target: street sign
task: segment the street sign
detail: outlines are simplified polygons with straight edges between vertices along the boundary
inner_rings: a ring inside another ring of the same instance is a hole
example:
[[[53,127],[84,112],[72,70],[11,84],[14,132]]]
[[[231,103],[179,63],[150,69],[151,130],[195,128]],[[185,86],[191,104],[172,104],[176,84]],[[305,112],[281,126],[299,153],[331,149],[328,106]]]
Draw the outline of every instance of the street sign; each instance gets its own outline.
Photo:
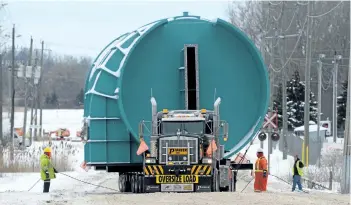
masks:
[[[277,125],[272,121],[277,117],[277,113],[275,113],[269,118],[266,114],[265,118],[265,122],[263,126],[263,128],[265,128],[270,124],[275,130],[277,127]]]

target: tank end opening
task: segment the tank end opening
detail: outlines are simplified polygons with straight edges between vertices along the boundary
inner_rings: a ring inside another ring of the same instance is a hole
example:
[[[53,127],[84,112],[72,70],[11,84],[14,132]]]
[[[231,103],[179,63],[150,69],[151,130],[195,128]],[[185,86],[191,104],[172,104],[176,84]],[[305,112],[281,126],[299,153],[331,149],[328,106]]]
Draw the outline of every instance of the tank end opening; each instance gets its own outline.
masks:
[[[198,100],[198,85],[197,78],[198,80],[197,73],[197,61],[196,63],[197,57],[196,59],[197,52],[197,48],[194,46],[186,46],[186,86],[185,84],[186,88],[187,94],[186,92],[187,97],[187,101],[186,108],[189,110],[195,110],[199,109],[198,106],[199,105]]]

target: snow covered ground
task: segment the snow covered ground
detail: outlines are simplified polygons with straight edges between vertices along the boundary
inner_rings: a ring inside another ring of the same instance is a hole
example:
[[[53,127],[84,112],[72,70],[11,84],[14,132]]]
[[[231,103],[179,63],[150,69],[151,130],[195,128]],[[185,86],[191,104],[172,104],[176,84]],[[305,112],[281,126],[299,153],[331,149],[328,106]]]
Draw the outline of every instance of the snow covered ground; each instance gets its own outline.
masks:
[[[269,176],[267,193],[253,193],[253,182],[249,171],[239,172],[240,178],[237,184],[237,192],[233,193],[207,193],[185,194],[169,194],[165,193],[147,194],[122,194],[118,192],[118,187],[117,183],[118,175],[114,173],[107,173],[103,171],[90,170],[87,172],[78,167],[83,160],[83,144],[78,142],[72,143],[70,142],[65,145],[66,148],[60,148],[58,143],[54,150],[61,152],[67,152],[67,149],[74,150],[74,153],[69,152],[69,157],[65,158],[72,166],[74,171],[65,172],[57,174],[57,178],[52,180],[50,193],[46,194],[42,194],[43,183],[38,172],[30,173],[5,173],[0,179],[0,204],[22,205],[47,204],[59,205],[66,204],[75,204],[79,205],[96,204],[117,204],[121,205],[126,204],[215,204],[259,204],[263,205],[282,204],[349,204],[351,197],[323,191],[310,190],[310,194],[300,193],[291,193],[291,186],[272,176]],[[59,127],[66,127],[72,131],[80,129],[82,120],[82,110],[49,110],[44,112],[44,129],[56,129]],[[282,153],[275,149],[270,157],[270,174],[283,178],[291,174],[291,168],[293,164],[293,157],[289,156],[287,160],[282,160]],[[35,150],[37,154],[20,158],[22,163],[37,161],[40,153],[40,148],[44,143],[38,142],[28,150]],[[256,152],[260,145],[257,139],[250,148],[246,157],[253,162],[256,160]],[[110,189],[95,186],[82,182],[82,181],[110,188]],[[265,142],[265,154],[267,157],[267,142]],[[57,158],[62,155],[54,155],[53,158]],[[22,119],[23,114],[16,114]],[[244,148],[241,153],[245,152],[246,148]],[[15,122],[21,124],[20,120]],[[245,187],[249,182],[249,186]]]
[[[67,109],[57,110],[52,109],[48,110],[43,109],[43,130],[50,131],[55,130],[59,128],[67,128],[70,130],[71,134],[75,135],[76,131],[80,130],[82,126],[83,114],[83,109],[75,110],[71,110]],[[14,127],[23,127],[24,112],[15,112],[15,116]],[[3,113],[3,133],[9,133],[10,123],[9,118],[7,118],[7,113]],[[27,118],[27,131],[28,133],[30,122],[30,111],[28,111]]]

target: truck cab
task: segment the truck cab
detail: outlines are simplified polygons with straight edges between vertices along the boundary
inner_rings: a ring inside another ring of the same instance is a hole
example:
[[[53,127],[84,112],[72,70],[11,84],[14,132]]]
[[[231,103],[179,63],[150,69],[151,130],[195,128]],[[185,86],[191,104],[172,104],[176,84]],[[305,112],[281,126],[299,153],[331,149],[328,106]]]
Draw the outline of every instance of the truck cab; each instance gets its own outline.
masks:
[[[218,108],[212,111],[204,109],[198,110],[171,110],[165,109],[157,112],[156,103],[155,99],[152,99],[153,107],[152,133],[150,141],[150,149],[144,155],[144,182],[145,192],[209,192],[214,191],[219,188],[219,180],[220,166],[219,161],[223,159],[224,147],[219,145],[219,128],[223,127],[225,141],[228,135],[227,132],[227,122],[219,120]],[[225,168],[226,178],[228,175],[229,163]],[[219,105],[220,99],[217,103],[217,108]]]

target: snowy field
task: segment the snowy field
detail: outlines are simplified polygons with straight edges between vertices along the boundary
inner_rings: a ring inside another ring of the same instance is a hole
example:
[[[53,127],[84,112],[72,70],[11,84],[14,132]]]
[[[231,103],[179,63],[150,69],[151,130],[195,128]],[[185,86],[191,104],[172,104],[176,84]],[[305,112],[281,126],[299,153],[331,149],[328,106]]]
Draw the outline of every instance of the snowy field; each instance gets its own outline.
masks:
[[[288,184],[272,176],[268,177],[268,189],[267,193],[253,193],[253,183],[250,171],[245,171],[239,172],[239,180],[237,184],[237,192],[233,193],[210,193],[176,194],[159,193],[153,194],[122,194],[118,192],[118,175],[114,173],[107,173],[103,171],[90,170],[87,172],[80,167],[80,164],[83,160],[83,144],[79,142],[67,142],[61,147],[60,143],[55,142],[53,149],[53,158],[54,162],[60,164],[60,161],[68,161],[69,171],[57,174],[57,178],[52,180],[50,194],[42,194],[43,183],[38,172],[30,173],[3,173],[0,176],[0,204],[19,205],[26,204],[24,205],[50,204],[54,205],[71,204],[81,205],[96,204],[94,205],[113,204],[123,205],[126,204],[173,204],[258,204],[262,205],[283,204],[346,204],[350,204],[350,196],[337,194],[333,192],[310,190],[310,194],[302,193],[291,193],[291,186]],[[82,118],[83,113],[82,110],[44,110],[43,121],[43,129],[52,130],[62,127],[67,127],[73,133],[81,128]],[[270,174],[283,178],[292,178],[291,174],[291,170],[293,163],[293,157],[289,156],[287,160],[282,160],[282,153],[275,149],[270,157]],[[41,148],[45,146],[45,142],[36,142],[32,147],[28,148],[26,153],[34,153],[30,155],[19,155],[15,160],[19,161],[29,167],[37,167]],[[247,153],[246,157],[253,162],[256,160],[256,152],[259,146],[259,141],[255,140]],[[332,143],[327,143],[325,149],[330,149],[336,145]],[[109,188],[108,189],[91,185],[83,182],[91,183]],[[23,118],[23,113],[16,113],[17,118]],[[265,156],[267,156],[267,142],[265,142]],[[16,123],[21,124],[22,122],[16,118]],[[241,153],[245,152],[246,148],[244,148]]]

